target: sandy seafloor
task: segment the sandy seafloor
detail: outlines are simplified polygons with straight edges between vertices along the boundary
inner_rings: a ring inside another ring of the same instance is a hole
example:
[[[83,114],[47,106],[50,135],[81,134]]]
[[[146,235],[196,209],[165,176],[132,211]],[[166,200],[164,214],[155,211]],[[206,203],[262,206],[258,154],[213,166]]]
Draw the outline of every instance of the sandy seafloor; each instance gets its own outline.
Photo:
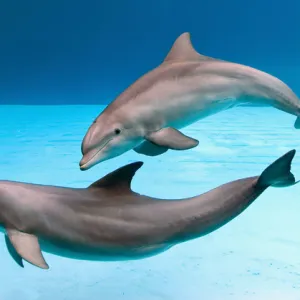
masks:
[[[26,263],[23,270],[11,258],[5,246],[4,237],[0,239],[0,300],[7,300],[51,300],[55,299],[86,300],[104,299],[109,300],[123,299],[134,300],[165,300],[200,299],[206,300],[249,299],[263,300],[270,299],[300,300],[300,185],[281,189],[270,188],[240,216],[219,230],[205,237],[179,245],[158,256],[137,261],[119,262],[92,262],[71,260],[44,253],[45,257],[50,266],[49,271],[41,270]],[[133,179],[133,189],[141,193],[164,198],[180,198],[199,194],[228,181],[259,174],[265,167],[287,151],[294,148],[298,150],[292,168],[296,177],[300,178],[300,132],[292,127],[296,118],[271,108],[237,108],[212,116],[185,129],[184,133],[200,140],[199,146],[189,151],[172,151],[155,158],[139,155],[132,151],[112,160],[107,161],[85,172],[79,171],[80,149],[81,141],[89,125],[104,107],[98,106],[0,106],[1,169],[0,179],[74,187],[84,187],[111,171],[129,162],[140,160],[146,162]]]

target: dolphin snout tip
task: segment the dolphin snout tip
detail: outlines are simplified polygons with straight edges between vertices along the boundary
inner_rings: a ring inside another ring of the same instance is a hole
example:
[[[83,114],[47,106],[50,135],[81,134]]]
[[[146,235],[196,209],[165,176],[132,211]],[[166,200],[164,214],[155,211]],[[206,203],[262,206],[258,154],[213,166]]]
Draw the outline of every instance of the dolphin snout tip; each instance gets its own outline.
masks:
[[[100,151],[98,150],[100,149],[95,148],[83,154],[83,155],[79,163],[80,170],[84,171],[89,169],[91,168],[99,162],[97,157]]]
[[[80,170],[83,171],[87,170],[88,169],[84,167],[84,164],[83,166],[79,165]]]
[[[79,163],[79,167],[81,171],[84,171],[89,169],[88,162],[87,163],[84,157],[83,157]]]
[[[79,167],[81,171],[85,171],[89,169],[89,167],[87,167],[84,165],[79,165]]]

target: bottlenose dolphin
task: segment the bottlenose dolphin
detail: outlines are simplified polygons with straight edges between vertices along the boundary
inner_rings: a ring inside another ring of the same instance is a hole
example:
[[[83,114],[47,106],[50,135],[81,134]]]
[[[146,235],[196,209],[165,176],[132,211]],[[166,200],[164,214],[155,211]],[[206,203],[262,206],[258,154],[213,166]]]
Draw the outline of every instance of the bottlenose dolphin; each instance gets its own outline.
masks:
[[[164,200],[141,195],[131,190],[131,183],[134,175],[143,163],[137,162],[129,164],[118,169],[95,182],[87,188],[68,188],[7,181],[0,181],[0,224],[5,234],[5,238],[8,250],[14,260],[23,267],[23,260],[43,269],[49,268],[41,251],[75,259],[90,260],[124,260],[139,259],[155,255],[168,249],[177,244],[209,234],[227,223],[243,212],[250,204],[270,186],[281,187],[290,186],[296,183],[294,176],[291,172],[291,163],[295,155],[295,150],[291,150],[268,167],[258,176],[241,179],[222,185],[196,197],[172,200]]]
[[[192,46],[189,33],[184,33],[177,38],[163,63],[156,68],[140,78],[108,105],[89,128],[82,142],[81,148],[83,156],[80,162],[80,170],[86,170],[103,161],[113,158],[133,149],[138,153],[150,156],[160,155],[169,149],[178,150],[190,149],[198,145],[198,140],[185,135],[178,130],[201,119],[221,111],[240,105],[257,106],[271,106],[296,116],[300,116],[300,101],[290,88],[280,80],[268,74],[248,66],[216,59],[199,54]],[[294,127],[300,128],[300,121],[298,117]]]

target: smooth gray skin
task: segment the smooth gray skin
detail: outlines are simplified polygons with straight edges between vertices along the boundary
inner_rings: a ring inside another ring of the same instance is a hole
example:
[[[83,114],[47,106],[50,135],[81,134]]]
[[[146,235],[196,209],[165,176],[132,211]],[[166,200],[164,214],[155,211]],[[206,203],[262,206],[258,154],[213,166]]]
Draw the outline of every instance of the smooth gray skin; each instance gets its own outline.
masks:
[[[178,150],[190,149],[197,146],[199,142],[182,134],[177,130],[187,126],[199,120],[227,109],[242,105],[255,106],[271,106],[298,117],[300,113],[300,102],[298,98],[288,86],[278,79],[271,75],[250,67],[201,55],[192,46],[189,33],[184,33],[178,37],[169,53],[162,64],[136,81],[110,104],[104,110],[89,128],[82,142],[82,152],[83,156],[80,162],[80,170],[86,170],[101,162],[120,155],[132,149],[141,154],[153,156],[162,154],[169,149]],[[294,124],[296,128],[300,127],[300,120]],[[120,129],[120,133],[115,133],[116,129]]]
[[[6,244],[11,255],[18,264],[23,267],[22,258],[36,266],[45,269],[49,268],[40,250],[62,256],[76,259],[89,260],[123,260],[138,259],[157,254],[166,250],[175,245],[207,234],[219,228],[237,216],[243,211],[269,186],[287,186],[295,184],[295,179],[290,170],[292,161],[296,150],[292,150],[274,162],[259,176],[241,179],[222,185],[200,196],[178,200],[166,200],[153,198],[135,193],[130,187],[133,176],[143,163],[137,162],[125,166],[107,175],[87,188],[68,188],[7,181],[0,181],[0,222],[6,235]]]

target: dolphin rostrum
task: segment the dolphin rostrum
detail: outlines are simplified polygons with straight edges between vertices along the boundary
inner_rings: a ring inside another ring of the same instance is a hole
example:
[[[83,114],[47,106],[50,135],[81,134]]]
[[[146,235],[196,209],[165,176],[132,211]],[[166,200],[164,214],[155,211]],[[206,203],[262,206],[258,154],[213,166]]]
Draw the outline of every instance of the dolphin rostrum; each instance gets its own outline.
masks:
[[[155,255],[168,249],[177,244],[209,234],[229,222],[244,211],[250,204],[270,186],[279,187],[291,186],[296,183],[294,176],[291,172],[291,163],[295,155],[296,150],[291,150],[270,165],[258,176],[241,179],[224,184],[201,195],[186,199],[166,200],[153,198],[136,193],[131,190],[131,182],[136,171],[142,166],[142,162],[131,163],[112,172],[92,184],[87,188],[68,188],[7,181],[0,181],[0,223],[5,235],[5,239],[8,250],[15,262],[23,267],[23,260],[43,269],[49,268],[41,251],[75,259],[88,260],[124,260],[139,259]]]
[[[80,162],[80,170],[86,170],[103,161],[113,158],[133,149],[138,153],[150,156],[160,155],[169,149],[178,150],[190,149],[198,145],[198,140],[185,135],[178,130],[215,113],[240,105],[255,106],[271,106],[296,116],[300,116],[300,102],[298,98],[288,86],[278,79],[268,74],[253,68],[243,65],[209,57],[197,53],[191,43],[189,33],[184,33],[177,38],[163,63],[156,68],[140,78],[108,105],[92,124],[83,139],[81,148],[83,156]],[[300,121],[298,117],[294,127],[300,128]]]

